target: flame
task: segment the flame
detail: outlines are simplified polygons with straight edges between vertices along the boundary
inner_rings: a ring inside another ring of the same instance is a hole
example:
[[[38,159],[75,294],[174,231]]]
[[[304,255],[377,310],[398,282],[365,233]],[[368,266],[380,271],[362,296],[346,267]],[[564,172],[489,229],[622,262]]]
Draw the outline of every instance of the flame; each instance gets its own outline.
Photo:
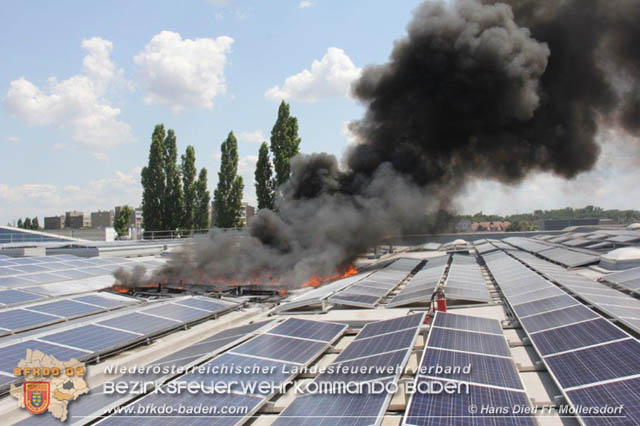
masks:
[[[322,277],[318,275],[314,275],[302,285],[302,288],[311,287],[316,288],[323,284],[333,281],[351,276],[357,274],[358,270],[353,266],[355,265],[351,264],[343,270],[328,276]]]
[[[112,288],[112,290],[117,292],[120,293],[125,294],[129,293],[129,288],[117,285],[113,285]]]

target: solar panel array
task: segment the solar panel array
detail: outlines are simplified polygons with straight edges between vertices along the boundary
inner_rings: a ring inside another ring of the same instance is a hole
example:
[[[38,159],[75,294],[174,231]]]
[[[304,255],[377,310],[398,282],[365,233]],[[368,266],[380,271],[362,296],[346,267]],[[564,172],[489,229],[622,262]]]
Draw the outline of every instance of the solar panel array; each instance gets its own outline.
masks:
[[[327,368],[326,372],[316,377],[313,384],[328,384],[339,390],[341,383],[377,383],[381,384],[396,383],[404,370],[411,353],[424,319],[424,314],[415,314],[400,318],[367,324],[354,339]],[[338,393],[314,393],[297,397],[280,415],[273,424],[274,426],[321,425],[366,425],[379,424],[393,395],[387,392],[375,393],[358,392],[354,393]]]
[[[485,257],[485,261],[530,340],[557,384],[573,407],[580,406],[587,410],[601,410],[606,404],[615,405],[625,404],[622,411],[626,424],[640,424],[640,405],[627,403],[640,395],[640,381],[637,376],[640,369],[640,342],[546,280],[525,287],[517,276],[527,277],[532,272],[521,263],[503,253],[495,253]],[[585,424],[611,424],[621,420],[603,417],[598,414],[584,415],[584,410],[576,413]]]
[[[30,242],[65,242],[70,240],[68,239],[37,232],[31,232],[18,229],[0,226],[0,244]]]
[[[444,292],[447,299],[476,301],[481,302],[488,302],[492,300],[487,288],[487,284],[482,274],[482,272],[474,256],[454,255],[447,276],[444,286]]]
[[[636,293],[640,292],[640,267],[637,267],[623,271],[610,274],[603,276],[602,280],[618,286],[623,288],[629,291]]]
[[[45,331],[18,342],[8,341],[0,346],[0,386],[5,386],[14,381],[13,370],[21,359],[25,358],[27,350],[38,350],[64,361],[74,358],[81,360],[91,359],[100,354],[110,353],[146,340],[151,337],[228,311],[237,307],[237,303],[197,296],[178,299],[165,303],[155,303],[149,306],[108,319],[96,318],[93,322]]]
[[[552,246],[535,241],[530,239],[519,237],[509,237],[502,240],[508,243],[511,245],[521,249],[527,251],[535,253],[551,248]]]
[[[403,289],[398,292],[391,301],[386,305],[390,308],[407,305],[420,302],[429,301],[435,289],[441,281],[449,261],[449,255],[429,259],[427,263],[411,278]]]
[[[514,411],[526,407],[532,407],[512,358],[499,321],[495,320],[449,313],[436,312],[416,378],[414,389],[428,389],[435,382],[449,386],[463,384],[468,385],[468,392],[442,393],[416,392],[411,397],[402,424],[419,426],[464,424],[477,425],[536,425],[535,421],[526,410]],[[491,407],[495,411],[485,412],[477,407]],[[471,365],[470,371],[463,371],[461,367]],[[449,371],[444,371],[442,367],[454,367]]]
[[[94,314],[138,303],[138,300],[131,298],[107,293],[101,294],[96,293],[83,296],[78,296],[42,303],[27,305],[21,308],[0,310],[0,336],[18,332],[68,320],[75,318]]]
[[[402,258],[395,261],[386,267],[375,272],[338,293],[330,297],[328,301],[336,304],[343,305],[367,308],[374,308],[380,301],[384,297],[413,271],[422,261],[417,259]]]
[[[556,247],[548,250],[537,252],[538,255],[567,267],[577,267],[600,262],[600,256],[598,253],[583,251],[572,250],[561,247]]]
[[[485,243],[480,244],[475,247],[478,254],[485,254],[499,250],[497,247],[490,243],[489,242],[485,242]]]
[[[148,260],[142,261],[123,258],[109,257],[80,258],[72,255],[57,255],[53,256],[12,258],[0,259],[0,305],[10,305],[33,301],[51,296],[59,296],[103,289],[112,285],[114,280],[111,274],[122,267],[127,271],[140,265],[151,271],[163,265],[160,260]]]
[[[514,253],[514,256],[549,279],[557,283],[570,292],[636,331],[640,333],[640,300],[612,288],[606,285],[592,280],[554,264],[525,253]]]
[[[200,369],[182,376],[172,381],[176,383],[198,382],[203,383],[224,382],[230,385],[234,393],[183,393],[176,395],[152,393],[134,402],[134,412],[142,412],[136,408],[152,404],[158,406],[165,404],[186,407],[210,406],[248,408],[247,412],[237,411],[228,415],[201,416],[185,414],[179,414],[159,419],[150,417],[120,414],[108,417],[100,424],[111,425],[131,424],[136,425],[156,424],[169,425],[236,425],[256,411],[283,386],[299,374],[295,370],[307,366],[331,345],[346,330],[347,325],[290,318],[267,331],[252,338],[202,365]],[[256,383],[272,383],[273,389],[258,389]],[[238,374],[236,369],[243,371],[259,371],[254,374]],[[226,366],[235,367],[229,371],[220,372]]]
[[[231,328],[215,334],[165,356],[142,367],[149,370],[148,374],[131,373],[116,377],[108,381],[117,385],[123,383],[131,385],[142,382],[155,382],[154,387],[149,387],[148,391],[152,391],[156,386],[160,386],[176,375],[172,371],[184,371],[189,367],[198,365],[225,350],[244,341],[258,333],[272,321],[263,321],[257,323]],[[67,425],[84,424],[99,417],[112,408],[123,405],[139,396],[134,394],[104,394],[104,384],[91,388],[89,393],[78,399],[68,406],[68,413]],[[23,426],[60,425],[60,421],[52,416],[31,416],[17,424]],[[153,368],[166,369],[157,371]]]

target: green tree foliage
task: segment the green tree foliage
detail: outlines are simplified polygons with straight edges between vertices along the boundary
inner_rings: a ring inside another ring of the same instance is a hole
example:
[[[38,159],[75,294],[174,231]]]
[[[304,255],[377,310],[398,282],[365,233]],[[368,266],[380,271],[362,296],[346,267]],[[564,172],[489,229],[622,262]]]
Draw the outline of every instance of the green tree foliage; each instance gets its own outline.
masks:
[[[22,218],[19,218],[17,222],[17,226],[18,228],[22,228],[24,227],[23,223]]]
[[[227,138],[221,145],[221,162],[220,171],[218,174],[218,184],[214,194],[214,198],[215,226],[222,228],[230,228],[242,226],[242,218],[241,218],[243,182],[241,177],[237,175],[238,156],[237,147],[237,140],[231,131]]]
[[[292,157],[299,153],[299,147],[301,140],[298,136],[298,123],[297,118],[290,115],[290,106],[286,102],[282,101],[279,107],[277,119],[271,133],[270,145],[273,156],[273,160],[276,176],[276,185],[281,185],[288,180],[290,173],[290,161]]]
[[[181,156],[182,182],[184,193],[183,214],[181,227],[186,230],[190,230],[194,228],[195,212],[197,202],[196,191],[196,178],[197,170],[195,164],[195,149],[191,146],[187,146],[185,154]]]
[[[180,172],[177,163],[177,145],[175,132],[171,129],[169,129],[163,143],[164,151],[164,173],[166,178],[162,218],[164,230],[174,230],[179,228],[181,224],[183,213],[183,193]]]
[[[31,219],[27,217],[24,222],[23,224],[23,228],[26,229],[31,229],[32,227]]]
[[[36,230],[40,229],[39,222],[37,217],[34,217],[31,222],[31,229]]]
[[[128,235],[131,215],[133,214],[133,209],[126,205],[121,207],[118,213],[114,219],[114,227],[119,237],[124,237],[122,236]]]
[[[260,147],[255,173],[255,184],[258,203],[258,209],[269,209],[274,210],[275,194],[275,181],[273,177],[272,165],[269,156],[269,149],[267,143],[263,142]]]
[[[200,171],[197,182],[195,184],[196,198],[194,220],[194,227],[197,229],[209,229],[210,225],[210,219],[209,208],[211,199],[208,187],[207,169],[203,167]]]
[[[143,189],[143,196],[142,205],[144,225],[145,230],[149,231],[165,229],[162,215],[166,181],[164,159],[164,146],[165,132],[163,124],[155,125],[155,127],[152,137],[152,141],[149,154],[148,165],[142,169],[141,176],[141,181]]]

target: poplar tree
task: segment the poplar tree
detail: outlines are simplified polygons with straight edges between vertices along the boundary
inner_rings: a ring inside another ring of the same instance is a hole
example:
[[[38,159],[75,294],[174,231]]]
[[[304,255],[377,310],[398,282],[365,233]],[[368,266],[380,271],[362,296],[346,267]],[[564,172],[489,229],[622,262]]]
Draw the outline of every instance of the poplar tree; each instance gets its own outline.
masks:
[[[269,209],[274,210],[275,194],[275,181],[273,177],[272,165],[269,156],[269,149],[267,143],[263,142],[259,150],[259,154],[255,172],[255,185],[258,204],[258,209]]]
[[[298,135],[298,123],[297,118],[290,115],[290,106],[286,102],[282,101],[278,110],[278,116],[271,133],[270,145],[273,156],[273,161],[276,177],[276,185],[280,186],[288,180],[290,173],[290,161],[292,157],[299,153],[299,147],[301,140]]]
[[[163,229],[168,230],[174,230],[180,227],[183,214],[183,192],[180,171],[177,164],[177,145],[175,132],[171,129],[169,129],[163,144],[164,150],[164,171],[166,180],[164,197],[163,198],[162,215]]]
[[[194,229],[195,211],[197,202],[196,193],[196,176],[197,170],[195,164],[195,151],[193,146],[188,146],[185,153],[181,158],[182,179],[184,195],[184,201],[183,205],[184,209],[181,228],[188,230]]]
[[[222,228],[230,228],[242,226],[242,198],[243,184],[242,177],[237,176],[238,156],[237,141],[232,131],[221,145],[221,162],[220,171],[218,174],[218,184],[214,194],[214,198],[215,226]]]
[[[210,218],[209,207],[211,199],[210,194],[207,188],[208,186],[207,169],[203,167],[200,171],[197,182],[195,184],[195,190],[196,198],[194,220],[195,227],[198,229],[208,229],[210,226]]]
[[[154,129],[149,154],[148,165],[142,169],[141,176],[141,181],[143,189],[142,209],[143,215],[144,227],[146,231],[165,230],[162,215],[166,181],[164,162],[164,146],[165,132],[163,124],[157,124]]]

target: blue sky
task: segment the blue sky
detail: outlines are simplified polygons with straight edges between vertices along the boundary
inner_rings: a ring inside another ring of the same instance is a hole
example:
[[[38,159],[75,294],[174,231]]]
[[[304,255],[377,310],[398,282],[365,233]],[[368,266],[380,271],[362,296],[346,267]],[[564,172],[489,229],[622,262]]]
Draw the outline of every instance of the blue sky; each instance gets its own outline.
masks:
[[[400,38],[418,0],[313,0],[309,1],[191,0],[183,2],[157,1],[112,2],[50,1],[11,2],[4,4],[0,18],[3,64],[0,68],[0,157],[3,165],[0,174],[0,220],[3,224],[19,217],[58,214],[68,210],[95,211],[123,203],[140,204],[139,170],[146,162],[151,131],[157,122],[176,130],[180,152],[188,145],[195,146],[198,166],[209,170],[211,192],[217,181],[219,145],[231,129],[239,137],[240,168],[245,179],[245,200],[255,202],[252,175],[260,140],[267,139],[275,119],[279,99],[286,97],[299,121],[303,152],[326,151],[340,156],[349,140],[344,124],[361,116],[364,108],[348,96],[348,87],[364,65],[386,61],[394,40]],[[568,183],[549,176],[535,176],[517,189],[490,183],[471,183],[469,191],[460,198],[461,210],[507,212],[595,203],[607,207],[635,207],[627,191],[635,191],[633,158],[639,155],[622,144],[613,145],[597,170]]]

